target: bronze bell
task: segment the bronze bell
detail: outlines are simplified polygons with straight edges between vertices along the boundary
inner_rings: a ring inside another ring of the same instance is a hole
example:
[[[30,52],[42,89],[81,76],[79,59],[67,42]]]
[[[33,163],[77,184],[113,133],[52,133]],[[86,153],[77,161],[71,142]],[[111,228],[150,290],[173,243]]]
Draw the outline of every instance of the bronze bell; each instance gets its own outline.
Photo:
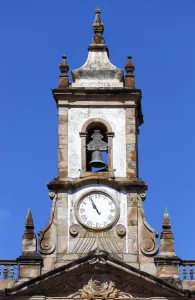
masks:
[[[92,158],[89,164],[93,167],[96,168],[101,168],[106,167],[106,165],[104,161],[103,162],[102,154],[100,150],[95,150],[94,152],[93,150],[92,157]]]

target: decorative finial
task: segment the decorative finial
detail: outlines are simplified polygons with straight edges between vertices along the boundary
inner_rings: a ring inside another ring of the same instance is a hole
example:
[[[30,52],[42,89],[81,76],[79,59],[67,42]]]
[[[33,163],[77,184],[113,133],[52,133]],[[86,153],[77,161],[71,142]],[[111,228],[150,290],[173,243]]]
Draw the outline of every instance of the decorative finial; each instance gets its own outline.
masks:
[[[62,56],[62,60],[59,66],[61,73],[61,75],[59,77],[59,88],[64,88],[69,86],[69,78],[67,74],[69,70],[69,66],[66,61],[67,56]]]
[[[100,14],[101,12],[99,8],[98,7],[95,11],[95,18],[93,24],[93,28],[95,36],[93,38],[93,44],[105,44],[105,43],[104,39],[102,35],[104,31],[104,26],[101,20]]]
[[[29,207],[27,214],[25,222],[25,230],[23,235],[23,239],[31,239],[35,237],[34,230],[34,224],[32,214],[30,209]]]
[[[101,20],[100,14],[101,12],[99,8],[96,8],[95,13],[95,18],[93,24],[93,29],[95,34],[102,35],[104,31],[104,26]]]
[[[134,88],[135,86],[135,81],[133,73],[135,69],[134,64],[132,62],[132,56],[128,56],[127,59],[127,63],[125,65],[125,69],[127,73],[127,75],[125,77],[125,86],[127,87]]]
[[[162,226],[163,230],[170,230],[171,229],[171,225],[170,218],[168,213],[168,209],[166,207],[165,209],[163,219],[163,221]]]
[[[162,230],[160,237],[160,253],[158,257],[158,258],[163,257],[167,257],[167,256],[171,257],[175,257],[176,255],[174,249],[174,236],[172,231],[171,230],[171,224],[167,208],[166,207],[164,213],[163,217]],[[164,259],[163,261],[163,269],[160,269],[158,270],[159,274],[164,272],[167,274],[166,272],[168,269],[168,272],[173,272],[172,276],[173,274],[174,276],[174,272],[178,273],[178,266],[175,266],[175,270],[171,268],[171,270],[168,266],[166,271],[166,264],[167,265],[171,264],[169,259],[164,266]]]
[[[36,236],[34,232],[34,226],[32,214],[30,209],[29,207],[27,214],[25,224],[25,231],[22,238],[22,255],[17,258],[17,261],[19,273],[19,278],[25,281],[28,277],[28,279],[35,277],[37,277],[37,275],[41,274],[41,270],[43,263],[43,259],[39,253],[37,253],[37,241]]]
[[[27,214],[25,224],[25,228],[28,229],[32,229],[33,231],[34,227],[34,226],[32,214],[30,209],[29,207]]]

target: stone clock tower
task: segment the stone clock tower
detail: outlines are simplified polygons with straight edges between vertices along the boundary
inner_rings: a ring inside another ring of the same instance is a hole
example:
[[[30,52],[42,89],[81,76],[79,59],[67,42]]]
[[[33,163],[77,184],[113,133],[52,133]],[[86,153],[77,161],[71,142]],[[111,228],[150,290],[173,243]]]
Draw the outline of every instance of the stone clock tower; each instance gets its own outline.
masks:
[[[5,266],[0,271],[3,276],[3,280],[0,276],[0,299],[21,300],[49,300],[74,299],[81,300],[156,299],[174,300],[185,299],[195,299],[195,287],[194,272],[195,260],[183,260],[175,254],[174,241],[168,210],[165,210],[160,239],[160,250],[158,255],[157,233],[149,226],[145,219],[143,205],[146,195],[147,186],[138,173],[138,139],[139,127],[143,122],[141,107],[141,90],[135,88],[134,67],[130,55],[125,66],[126,74],[109,61],[109,52],[102,35],[104,27],[100,17],[100,10],[96,8],[95,19],[93,25],[94,35],[92,41],[88,48],[88,57],[83,66],[72,71],[72,84],[69,80],[68,73],[69,67],[64,56],[60,65],[59,87],[53,90],[53,96],[56,102],[58,114],[58,177],[53,179],[48,183],[49,193],[52,203],[51,213],[49,222],[38,234],[38,246],[31,211],[28,210],[22,242],[22,255],[13,260],[0,260],[0,264]],[[183,266],[183,280],[181,276],[180,266]],[[18,271],[18,275],[14,275],[14,267]]]
[[[97,8],[93,25],[94,35],[88,49],[88,57],[83,66],[72,71],[73,82],[71,84],[67,74],[69,67],[64,56],[60,65],[59,87],[53,90],[53,96],[56,102],[58,113],[58,178],[54,178],[48,185],[50,196],[53,202],[51,215],[49,223],[39,234],[39,251],[43,255],[45,272],[88,253],[98,247],[134,266],[154,273],[154,256],[158,250],[155,231],[148,225],[145,219],[142,204],[145,197],[146,183],[138,176],[138,139],[139,127],[143,122],[141,107],[141,90],[135,88],[134,72],[134,66],[129,56],[125,67],[127,74],[124,78],[124,71],[116,67],[109,60],[109,52],[103,36],[104,26],[100,17],[100,10]]]

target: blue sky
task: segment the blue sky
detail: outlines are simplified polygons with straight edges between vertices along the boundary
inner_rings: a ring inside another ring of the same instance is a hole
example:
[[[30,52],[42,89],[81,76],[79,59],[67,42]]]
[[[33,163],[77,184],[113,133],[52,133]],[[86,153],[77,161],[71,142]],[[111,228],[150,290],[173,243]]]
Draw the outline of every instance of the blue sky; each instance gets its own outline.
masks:
[[[175,236],[175,253],[183,258],[194,258],[195,196],[193,188],[195,179],[194,173],[195,165],[194,115],[195,49],[194,31],[195,25],[195,1],[166,0],[162,1],[152,0],[127,0],[119,1],[113,0],[57,1],[45,0],[40,1],[12,0],[0,2],[0,30],[1,46],[0,51],[1,143],[0,151],[1,163],[0,181],[1,185],[0,226],[0,237],[1,241],[0,258],[15,258],[21,254],[21,241],[27,209],[31,207],[37,232],[48,222],[52,202],[49,198],[46,183],[57,176],[57,111],[51,92],[51,88],[57,87],[59,71],[58,67],[62,55],[67,55],[71,70],[84,64],[87,54],[87,48],[92,38],[92,25],[95,7],[100,7],[105,28],[104,36],[109,47],[111,61],[120,68],[124,68],[127,55],[132,55],[136,70],[136,87],[143,90],[143,110],[145,123],[140,127],[139,146],[139,162],[140,176],[148,183],[149,187],[144,205],[146,218],[150,225],[160,233],[164,207],[168,207]]]

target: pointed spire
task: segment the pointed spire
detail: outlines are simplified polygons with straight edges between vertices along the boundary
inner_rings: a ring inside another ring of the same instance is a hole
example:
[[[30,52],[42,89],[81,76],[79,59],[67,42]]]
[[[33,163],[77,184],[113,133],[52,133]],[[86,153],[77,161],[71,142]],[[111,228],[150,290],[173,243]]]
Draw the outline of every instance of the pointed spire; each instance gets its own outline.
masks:
[[[29,207],[27,214],[25,222],[25,230],[22,239],[22,255],[17,258],[17,263],[19,267],[18,270],[18,280],[22,282],[23,281],[28,280],[31,278],[39,276],[41,274],[41,270],[43,262],[43,260],[41,256],[37,251],[37,241],[36,236],[34,232],[34,224],[32,214],[30,209]]]
[[[25,229],[23,237],[24,238],[30,239],[35,237],[34,230],[34,224],[32,214],[30,209],[29,207],[27,214],[25,222]]]
[[[95,18],[93,24],[93,28],[95,36],[93,37],[92,44],[105,44],[105,41],[102,35],[104,31],[104,26],[101,20],[100,14],[101,12],[99,8],[97,8],[95,12]]]
[[[59,86],[57,87],[61,88],[64,88],[69,86],[69,78],[67,74],[69,70],[69,66],[66,61],[67,56],[62,56],[62,60],[59,66],[61,73],[61,75],[59,77]]]
[[[160,251],[159,255],[155,258],[155,262],[157,267],[157,276],[159,277],[166,278],[175,278],[176,281],[179,277],[179,268],[181,261],[181,259],[177,256],[176,256],[174,248],[174,236],[172,231],[171,230],[171,224],[170,219],[167,208],[166,207],[164,213],[163,217],[162,228],[163,229],[160,236]]]
[[[34,226],[32,214],[30,209],[29,207],[27,214],[25,224],[25,228],[28,229],[34,229]]]
[[[175,256],[174,247],[174,236],[171,230],[171,225],[170,218],[168,213],[168,209],[166,207],[164,213],[163,217],[162,228],[163,229],[161,233],[160,240],[160,255],[162,255]]]
[[[101,20],[100,14],[101,12],[99,8],[96,8],[95,13],[95,18],[93,24],[93,28],[95,35],[102,35],[104,31],[104,26]]]
[[[95,19],[93,25],[94,35],[92,39],[92,43],[88,47],[88,57],[85,63],[79,68],[72,70],[72,77],[73,81],[70,87],[96,87],[100,88],[113,87],[124,87],[124,71],[118,68],[112,64],[109,60],[109,53],[108,48],[105,43],[104,37],[102,35],[104,30],[104,26],[101,20],[100,15],[100,10],[98,7],[95,12]]]

